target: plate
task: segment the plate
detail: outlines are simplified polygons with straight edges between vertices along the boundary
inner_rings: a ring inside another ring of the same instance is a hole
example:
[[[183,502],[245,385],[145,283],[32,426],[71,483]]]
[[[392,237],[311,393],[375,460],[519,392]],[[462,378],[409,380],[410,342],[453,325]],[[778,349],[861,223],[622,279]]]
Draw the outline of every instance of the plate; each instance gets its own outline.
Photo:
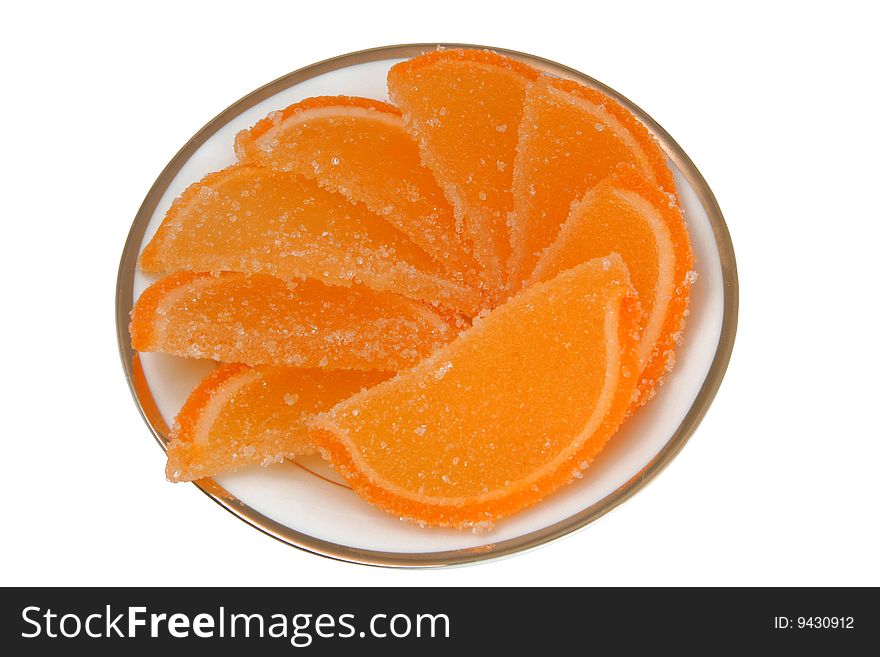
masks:
[[[317,456],[264,468],[257,466],[193,484],[237,517],[278,540],[323,556],[365,564],[393,566],[442,566],[493,559],[542,545],[583,528],[622,503],[654,478],[679,452],[704,416],[720,384],[732,352],[737,320],[738,290],[734,252],[724,219],[709,187],[687,155],[664,130],[641,109],[604,84],[565,66],[523,53],[490,48],[555,75],[570,78],[606,92],[631,110],[657,138],[673,170],[692,241],[699,279],[693,289],[684,345],[677,350],[677,366],[655,398],[624,425],[582,478],[534,506],[483,531],[425,528],[400,520],[365,503]],[[173,200],[191,183],[234,162],[233,143],[235,134],[275,110],[311,96],[347,94],[387,100],[386,73],[393,64],[436,48],[441,44],[413,44],[359,51],[311,65],[282,77],[250,93],[215,117],[177,153],[152,186],[135,218],[122,255],[117,284],[117,333],[124,371],[135,400],[154,437],[164,449],[170,424],[189,392],[215,365],[154,353],[138,354],[131,349],[128,331],[129,313],[136,298],[153,281],[136,269],[138,253],[152,237]],[[472,45],[442,43],[444,47],[485,48]]]

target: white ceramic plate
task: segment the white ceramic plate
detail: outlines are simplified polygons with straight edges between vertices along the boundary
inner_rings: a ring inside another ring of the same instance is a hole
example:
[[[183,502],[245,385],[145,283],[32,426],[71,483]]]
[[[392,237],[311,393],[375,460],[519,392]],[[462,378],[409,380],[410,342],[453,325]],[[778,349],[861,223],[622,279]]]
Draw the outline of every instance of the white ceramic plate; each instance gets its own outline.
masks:
[[[684,346],[677,351],[677,366],[655,398],[622,428],[581,479],[533,507],[481,533],[446,529],[427,529],[401,521],[361,501],[318,456],[265,468],[257,466],[200,483],[199,487],[239,517],[280,540],[328,556],[369,564],[412,566],[445,565],[498,557],[540,545],[585,526],[630,496],[658,472],[676,454],[693,431],[714,396],[729,359],[736,327],[737,287],[733,250],[723,218],[705,181],[681,149],[651,118],[620,95],[578,72],[532,56],[496,49],[547,71],[600,88],[630,108],[658,138],[674,171],[695,254],[698,279],[693,289]],[[248,95],[211,121],[174,158],[155,183],[136,218],[122,258],[117,289],[117,327],[124,368],[136,400],[150,428],[164,448],[168,426],[194,386],[214,367],[213,363],[189,360],[153,353],[135,355],[130,346],[127,325],[132,303],[152,280],[135,269],[136,258],[153,235],[173,200],[191,183],[234,162],[233,137],[269,113],[310,96],[345,94],[387,99],[385,76],[392,64],[435,47],[436,43],[389,47],[349,54],[296,71]]]

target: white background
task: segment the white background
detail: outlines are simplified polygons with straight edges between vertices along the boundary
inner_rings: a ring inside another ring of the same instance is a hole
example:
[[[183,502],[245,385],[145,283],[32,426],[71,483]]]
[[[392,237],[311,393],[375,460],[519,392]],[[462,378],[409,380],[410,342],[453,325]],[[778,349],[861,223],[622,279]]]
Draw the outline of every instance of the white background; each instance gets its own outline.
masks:
[[[877,258],[880,245],[877,76],[880,52],[868,3],[739,3],[724,11],[705,3],[444,2],[179,2],[18,4],[2,9],[0,48],[4,97],[0,138],[2,310],[2,434],[0,584],[385,585],[880,584],[877,469],[880,462]],[[741,291],[740,327],[731,365],[714,405],[685,450],[657,480],[618,510],[579,534],[538,550],[498,562],[441,571],[393,571],[339,563],[306,554],[269,539],[226,513],[191,486],[168,484],[162,476],[164,459],[134,407],[118,360],[114,324],[115,271],[131,220],[153,180],[181,145],[215,114],[257,86],[317,60],[376,45],[430,41],[469,42],[525,51],[569,65],[609,84],[648,111],[688,152],[718,196],[737,250]]]

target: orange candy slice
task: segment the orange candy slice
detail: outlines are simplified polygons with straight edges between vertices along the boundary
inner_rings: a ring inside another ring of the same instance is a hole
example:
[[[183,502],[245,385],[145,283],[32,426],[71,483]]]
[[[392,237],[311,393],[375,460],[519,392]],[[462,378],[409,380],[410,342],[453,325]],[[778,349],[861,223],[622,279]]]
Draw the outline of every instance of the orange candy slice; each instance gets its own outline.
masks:
[[[221,366],[207,377],[190,395],[176,418],[168,445],[166,475],[170,481],[189,481],[254,464],[266,465],[315,451],[304,424],[304,419],[311,414],[322,411],[359,390],[388,378],[388,374],[376,372],[327,371],[278,367],[264,367],[253,369],[243,365],[230,364]]]
[[[448,526],[480,525],[521,510],[577,478],[622,422],[633,395],[637,369],[640,312],[623,260],[613,255],[583,264],[546,283],[536,284],[498,308],[417,366],[391,380],[347,399],[309,423],[315,441],[359,495],[389,512],[424,524]]]
[[[409,297],[436,301],[472,314],[482,306],[476,290],[446,280],[440,274],[437,263],[390,224],[360,204],[354,204],[341,195],[329,192],[301,176],[254,166],[236,165],[212,174],[188,188],[172,206],[152,241],[147,245],[140,258],[141,269],[149,273],[165,273],[179,270],[261,272],[272,274],[285,279],[312,278],[330,285],[348,286],[359,283],[376,290],[396,292]]]
[[[580,200],[586,191],[612,173],[622,164],[634,167],[655,187],[660,186],[674,201],[675,185],[664,155],[648,130],[625,108],[605,94],[572,81],[544,76],[527,91],[513,180],[515,211],[512,216],[511,236],[513,253],[510,260],[509,272],[512,291],[516,291],[524,279],[528,279],[539,253],[552,242],[569,213],[571,203]]]
[[[300,174],[314,179],[323,187],[363,204],[386,220],[444,266],[447,273],[460,274],[469,271],[469,279],[474,284],[475,265],[465,252],[470,249],[457,233],[452,209],[429,170],[421,165],[418,148],[405,129],[399,110],[381,101],[345,96],[311,98],[273,113],[236,137],[235,147],[240,160]]]
[[[690,286],[694,278],[692,252],[684,219],[678,206],[664,193],[634,173],[620,172],[600,183],[586,194],[563,225],[555,242],[541,254],[529,284],[553,278],[561,271],[571,268],[586,260],[612,251],[620,254],[626,264],[644,311],[643,339],[639,349],[640,369],[637,404],[649,400],[666,371],[671,370],[675,360],[675,347],[680,342]]]
[[[474,257],[483,268],[487,283],[496,291],[501,289],[511,248],[507,216],[514,208],[511,189],[518,128],[522,114],[525,92],[538,75],[536,69],[489,51],[473,50],[443,50],[429,53],[394,66],[388,74],[388,88],[393,102],[401,108],[407,127],[419,144],[423,161],[434,173],[474,246]]]
[[[456,331],[424,303],[386,292],[377,292],[361,286],[346,288],[326,286],[314,280],[286,281],[265,274],[211,273],[180,272],[169,276],[152,285],[141,295],[133,311],[130,329],[133,347],[140,351],[161,351],[174,355],[253,365],[269,364],[334,369],[399,370],[410,366],[453,337]]]

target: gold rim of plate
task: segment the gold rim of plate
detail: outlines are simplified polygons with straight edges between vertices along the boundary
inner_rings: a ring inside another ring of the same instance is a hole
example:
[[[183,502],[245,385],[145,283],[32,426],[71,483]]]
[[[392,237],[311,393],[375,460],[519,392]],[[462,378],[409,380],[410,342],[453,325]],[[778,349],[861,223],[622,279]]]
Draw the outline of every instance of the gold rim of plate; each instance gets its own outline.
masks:
[[[354,65],[389,59],[410,58],[439,47],[489,49],[523,61],[549,73],[574,80],[601,90],[621,103],[645,124],[693,188],[710,221],[721,263],[724,297],[722,327],[715,356],[697,397],[683,420],[664,446],[644,468],[613,492],[594,504],[550,526],[510,539],[475,547],[452,550],[414,553],[366,550],[326,541],[290,528],[262,514],[226,491],[213,480],[200,480],[193,484],[223,508],[262,532],[293,547],[333,559],[373,566],[422,568],[459,565],[500,558],[544,545],[580,530],[622,504],[651,481],[674,459],[698,426],[715,396],[728,366],[736,334],[739,290],[734,250],[726,223],[714,195],[698,169],[672,137],[644,111],[616,91],[583,73],[549,60],[512,50],[468,44],[424,43],[386,46],[349,53],[310,65],[283,76],[246,95],[211,120],[189,140],[171,160],[155,181],[137,212],[124,247],[118,273],[116,295],[116,319],[119,350],[125,375],[137,407],[159,445],[166,450],[168,428],[153,399],[128,333],[129,313],[133,304],[133,285],[136,263],[145,231],[164,192],[183,166],[204,142],[233,119],[248,109],[283,90],[318,76]]]

